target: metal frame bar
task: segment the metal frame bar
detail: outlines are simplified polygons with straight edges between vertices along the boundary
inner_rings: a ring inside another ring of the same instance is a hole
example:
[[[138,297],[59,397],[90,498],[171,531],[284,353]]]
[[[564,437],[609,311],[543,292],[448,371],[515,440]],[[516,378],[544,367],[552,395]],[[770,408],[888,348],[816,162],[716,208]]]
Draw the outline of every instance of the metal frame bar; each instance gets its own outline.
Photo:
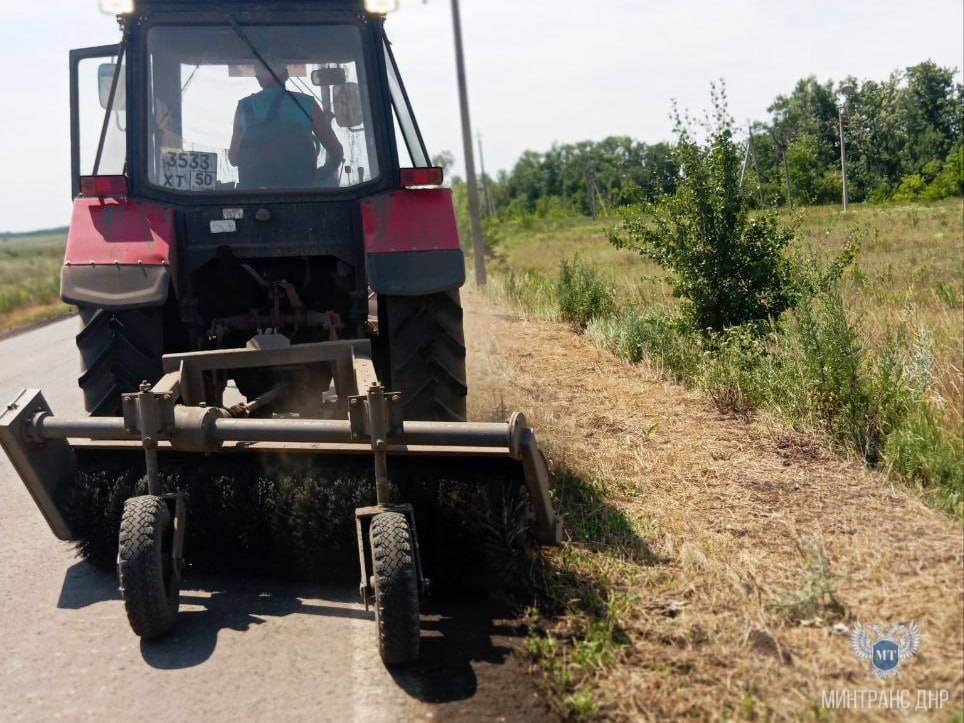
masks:
[[[379,382],[371,357],[369,340],[320,343],[263,350],[241,349],[164,356],[164,377],[153,387],[144,382],[139,393],[123,395],[124,417],[71,419],[54,416],[39,391],[26,391],[0,415],[0,441],[58,538],[71,540],[72,534],[57,506],[59,492],[74,470],[74,453],[67,440],[82,439],[114,449],[143,449],[149,492],[159,494],[160,453],[169,451],[211,454],[220,451],[284,451],[371,456],[379,505],[398,504],[397,492],[391,480],[388,461],[390,456],[415,455],[444,457],[469,456],[519,461],[534,510],[534,537],[545,545],[561,542],[562,522],[554,513],[550,497],[551,479],[547,464],[523,415],[517,413],[506,423],[404,422],[401,415],[401,394],[386,391]],[[346,411],[346,419],[233,419],[222,408],[202,406],[203,374],[212,371],[295,366],[331,363],[338,396]]]
[[[195,406],[203,402],[203,374],[207,372],[287,366],[298,366],[327,363],[332,364],[336,391],[341,398],[347,399],[360,393],[356,377],[358,364],[371,360],[371,344],[369,340],[349,340],[300,345],[274,349],[235,349],[167,355],[163,356],[163,370],[165,375],[178,374],[180,396],[186,405]]]

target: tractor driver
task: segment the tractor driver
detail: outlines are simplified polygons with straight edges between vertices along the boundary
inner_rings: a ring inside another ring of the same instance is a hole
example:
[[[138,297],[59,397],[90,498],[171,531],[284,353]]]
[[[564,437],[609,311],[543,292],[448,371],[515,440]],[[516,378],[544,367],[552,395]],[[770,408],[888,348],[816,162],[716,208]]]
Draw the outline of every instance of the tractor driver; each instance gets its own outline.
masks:
[[[287,90],[285,84],[289,77],[287,64],[270,61],[271,70],[263,64],[256,65],[256,77],[262,90],[239,101],[235,115],[233,134],[228,156],[230,163],[239,169],[239,188],[290,189],[310,188],[318,185],[335,186],[338,182],[337,174],[343,161],[343,148],[332,128],[333,115],[322,109],[312,96]],[[325,164],[319,169],[316,164],[320,145],[326,152]]]

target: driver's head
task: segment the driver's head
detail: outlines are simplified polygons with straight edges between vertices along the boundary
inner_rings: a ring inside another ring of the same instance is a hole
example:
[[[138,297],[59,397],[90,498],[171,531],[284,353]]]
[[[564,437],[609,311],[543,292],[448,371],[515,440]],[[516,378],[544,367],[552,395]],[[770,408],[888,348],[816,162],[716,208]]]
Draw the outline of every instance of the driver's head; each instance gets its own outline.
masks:
[[[288,80],[289,75],[287,65],[283,62],[276,61],[269,58],[267,61],[271,68],[270,72],[264,64],[257,63],[255,67],[256,78],[263,89],[279,86],[274,76],[280,81],[282,85]]]

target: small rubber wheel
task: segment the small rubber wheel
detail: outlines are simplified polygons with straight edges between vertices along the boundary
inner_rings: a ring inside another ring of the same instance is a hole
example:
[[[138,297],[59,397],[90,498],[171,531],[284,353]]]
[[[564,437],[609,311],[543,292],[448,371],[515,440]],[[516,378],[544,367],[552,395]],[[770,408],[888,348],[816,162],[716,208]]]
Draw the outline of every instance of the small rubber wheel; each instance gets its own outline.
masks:
[[[145,639],[154,639],[167,634],[174,628],[178,611],[180,582],[172,556],[174,530],[167,504],[161,498],[154,496],[141,496],[125,500],[119,535],[118,570],[121,593],[130,625],[134,633]]]
[[[405,515],[397,513],[382,513],[372,518],[370,529],[370,540],[372,553],[376,620],[380,656],[387,666],[412,662],[418,657],[420,632],[419,594],[414,547],[409,524]]]

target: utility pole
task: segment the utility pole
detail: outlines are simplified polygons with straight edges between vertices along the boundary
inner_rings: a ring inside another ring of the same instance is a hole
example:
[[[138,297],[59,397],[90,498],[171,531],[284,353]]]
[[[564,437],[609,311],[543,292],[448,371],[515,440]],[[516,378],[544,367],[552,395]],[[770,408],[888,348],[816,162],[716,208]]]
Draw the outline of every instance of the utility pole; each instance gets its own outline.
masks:
[[[793,210],[793,202],[791,192],[790,180],[788,164],[786,152],[786,145],[781,143],[780,150],[782,155],[785,174],[786,188],[788,204],[790,210]]]
[[[460,98],[461,115],[463,130],[463,138],[469,207],[471,219],[472,238],[477,286],[484,286],[487,280],[485,254],[480,214],[480,203],[474,157],[473,143],[466,76],[459,4],[459,0],[452,0],[452,9],[455,43],[456,61]]]
[[[744,159],[742,164],[739,185],[741,191],[743,190],[746,172],[747,171],[750,155],[750,145],[749,139],[745,151]]]
[[[593,176],[592,182],[594,202],[594,207],[597,204],[602,206],[603,214],[608,217],[609,213],[608,205],[605,197],[601,194]]]
[[[770,131],[774,142],[782,158],[785,176],[787,202],[789,209],[793,209],[788,162],[786,153],[787,145],[784,137],[778,138],[772,127]]]
[[[846,156],[846,144],[844,131],[843,112],[842,108],[838,110],[839,128],[841,155],[842,185],[842,200],[844,213],[848,211],[848,186]]]
[[[764,207],[764,199],[757,157],[755,150],[754,137],[751,122],[748,120],[749,151],[752,157],[759,197],[761,211]]]
[[[586,178],[586,182],[587,194],[590,206],[591,213],[593,221],[597,220],[597,211],[595,186],[587,171]]]
[[[486,172],[481,132],[478,136],[479,157],[481,168],[483,187],[483,191],[485,198],[487,211],[488,215],[497,218],[498,216],[494,201],[490,191],[489,180]]]

